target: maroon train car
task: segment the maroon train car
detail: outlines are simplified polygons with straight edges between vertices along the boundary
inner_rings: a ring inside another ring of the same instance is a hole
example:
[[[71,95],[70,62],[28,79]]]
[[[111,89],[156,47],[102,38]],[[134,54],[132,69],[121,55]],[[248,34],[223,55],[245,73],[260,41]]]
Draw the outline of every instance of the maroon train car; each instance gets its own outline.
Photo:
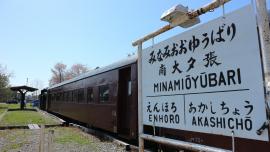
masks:
[[[93,70],[87,73],[75,78],[50,87],[47,92],[48,97],[46,109],[49,111],[83,123],[93,127],[102,129],[116,134],[127,139],[137,139],[137,70],[136,57],[130,57],[125,60],[116,63],[106,67]]]
[[[102,129],[116,134],[119,136],[128,140],[137,140],[138,136],[138,129],[137,82],[137,57],[134,56],[106,67],[94,70],[75,78],[50,87],[47,91],[46,97],[40,99],[47,99],[40,102],[43,104],[43,109],[83,123],[93,127]],[[144,133],[153,135],[155,129],[155,135],[185,141],[231,150],[232,148],[232,137],[187,131],[162,128],[150,126],[144,125]],[[259,141],[240,138],[235,138],[235,151],[248,152],[256,152],[254,151],[266,152],[270,152],[270,143]],[[146,145],[151,145],[151,147],[155,147],[171,151],[178,151],[171,147],[164,146],[147,142]]]

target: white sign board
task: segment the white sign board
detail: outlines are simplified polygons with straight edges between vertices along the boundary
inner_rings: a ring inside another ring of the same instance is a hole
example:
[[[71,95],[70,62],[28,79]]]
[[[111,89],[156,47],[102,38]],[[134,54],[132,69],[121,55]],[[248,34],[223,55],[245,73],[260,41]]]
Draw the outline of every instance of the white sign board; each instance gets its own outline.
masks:
[[[231,13],[202,25],[143,50],[142,55],[142,90],[143,112],[143,123],[147,125],[178,129],[190,131],[208,133],[229,136],[234,132],[236,137],[268,141],[268,132],[264,131],[260,136],[256,132],[266,120],[266,116],[262,69],[255,16],[251,6],[247,6],[243,8]]]

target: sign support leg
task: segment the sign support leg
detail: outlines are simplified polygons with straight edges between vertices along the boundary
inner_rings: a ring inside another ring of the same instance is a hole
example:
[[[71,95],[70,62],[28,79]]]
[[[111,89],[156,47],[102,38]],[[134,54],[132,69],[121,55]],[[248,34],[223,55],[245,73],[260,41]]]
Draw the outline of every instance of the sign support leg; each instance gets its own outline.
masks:
[[[140,137],[143,133],[143,117],[142,108],[143,110],[142,105],[142,85],[141,87],[142,81],[142,43],[141,41],[138,45],[138,53],[137,51],[138,57],[138,64],[137,62],[138,68],[138,129],[139,145],[139,152],[143,152],[144,150],[144,139]]]

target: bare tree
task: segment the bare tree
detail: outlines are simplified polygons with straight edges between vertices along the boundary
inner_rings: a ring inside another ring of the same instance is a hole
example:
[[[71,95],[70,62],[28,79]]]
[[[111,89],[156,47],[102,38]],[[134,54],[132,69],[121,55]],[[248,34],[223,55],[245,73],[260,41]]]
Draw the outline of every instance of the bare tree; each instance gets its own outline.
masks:
[[[89,71],[89,68],[87,66],[80,64],[74,64],[66,74],[66,80],[73,78]]]
[[[33,87],[38,89],[41,90],[44,88],[44,82],[42,80],[38,79],[34,79],[32,82],[32,85]]]
[[[60,62],[58,63],[56,63],[53,69],[51,69],[52,74],[53,74],[51,79],[49,81],[49,85],[51,86],[55,84],[60,83],[66,79],[64,79],[65,77],[66,69],[66,65]]]

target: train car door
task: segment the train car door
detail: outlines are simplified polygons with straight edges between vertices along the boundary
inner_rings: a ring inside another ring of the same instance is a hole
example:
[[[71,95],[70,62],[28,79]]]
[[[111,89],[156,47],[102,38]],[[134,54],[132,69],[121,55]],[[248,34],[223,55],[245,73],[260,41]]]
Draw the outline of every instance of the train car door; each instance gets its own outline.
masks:
[[[51,93],[49,91],[48,94],[48,98],[46,103],[46,107],[48,111],[52,110],[50,109],[51,107],[51,103],[53,98]]]
[[[130,136],[130,118],[131,114],[129,113],[131,110],[132,103],[131,102],[131,68],[129,67],[122,69],[119,70],[119,75],[118,102],[118,116],[117,121],[118,125],[117,127],[117,131],[119,135],[125,137]]]

